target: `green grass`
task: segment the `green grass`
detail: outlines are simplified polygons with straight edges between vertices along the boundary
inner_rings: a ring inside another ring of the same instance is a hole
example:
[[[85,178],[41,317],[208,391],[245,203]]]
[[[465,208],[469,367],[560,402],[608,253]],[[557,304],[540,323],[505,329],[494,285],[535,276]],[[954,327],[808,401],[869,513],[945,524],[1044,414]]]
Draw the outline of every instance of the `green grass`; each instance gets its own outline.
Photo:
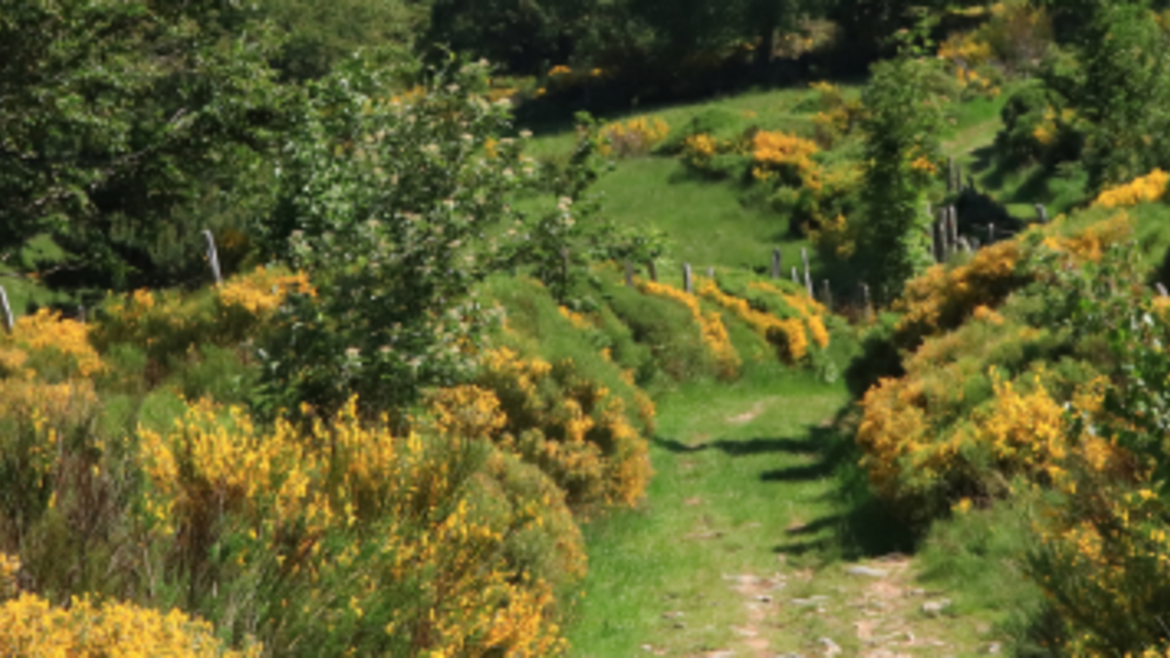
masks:
[[[707,651],[732,650],[743,656],[745,638],[736,629],[752,628],[773,652],[820,653],[819,637],[829,637],[849,655],[859,655],[864,646],[855,625],[867,619],[856,603],[870,596],[874,580],[847,573],[848,559],[860,559],[894,574],[881,582],[899,594],[877,618],[882,630],[899,626],[922,638],[937,638],[962,655],[971,655],[990,641],[999,613],[977,599],[972,605],[955,593],[956,611],[934,618],[920,612],[921,603],[941,593],[918,581],[918,569],[899,557],[887,563],[868,559],[909,548],[909,537],[872,508],[842,495],[837,463],[826,453],[835,442],[827,423],[849,398],[843,385],[819,383],[810,375],[759,366],[737,384],[694,383],[683,387],[661,400],[660,432],[651,449],[656,475],[642,509],[618,513],[585,527],[590,563],[585,595],[569,633],[573,656],[700,655]],[[732,578],[744,574],[768,579],[765,603],[735,590]],[[817,606],[801,606],[809,597],[825,597]],[[760,605],[761,617],[751,618],[749,604]]]
[[[601,117],[605,122],[622,121],[641,116],[662,118],[673,128],[684,126],[696,116],[712,108],[724,109],[742,119],[742,129],[754,124],[766,130],[810,131],[815,110],[808,107],[808,100],[817,93],[805,87],[794,88],[752,92],[707,102],[638,108]],[[550,157],[567,154],[572,148],[574,135],[570,127],[563,124],[550,124],[551,130],[535,126],[531,127],[539,135],[530,142],[527,152],[534,157]],[[855,87],[845,86],[847,94],[854,95],[858,93]]]
[[[681,263],[686,262],[697,268],[709,266],[749,267],[770,265],[772,248],[781,247],[785,267],[800,263],[800,248],[808,242],[789,238],[787,219],[777,214],[743,206],[739,198],[743,190],[739,185],[729,182],[712,182],[691,177],[680,163],[672,159],[648,157],[620,161],[615,170],[599,182],[597,190],[604,195],[604,212],[620,225],[645,227],[664,231],[670,242],[669,254],[674,262],[659,264],[660,275],[681,278]]]

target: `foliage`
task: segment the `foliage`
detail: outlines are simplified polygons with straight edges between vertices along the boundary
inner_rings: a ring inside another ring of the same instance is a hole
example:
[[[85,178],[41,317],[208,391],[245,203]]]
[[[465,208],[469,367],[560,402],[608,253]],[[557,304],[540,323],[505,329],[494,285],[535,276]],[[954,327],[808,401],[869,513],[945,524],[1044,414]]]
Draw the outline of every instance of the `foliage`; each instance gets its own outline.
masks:
[[[605,141],[601,149],[601,154],[607,156],[613,154],[619,157],[628,157],[632,155],[643,155],[655,149],[670,133],[670,126],[659,117],[638,117],[623,123],[617,122],[606,125],[601,132],[601,136]]]
[[[725,326],[718,313],[704,313],[696,296],[668,285],[662,284],[653,281],[637,280],[636,284],[639,290],[645,294],[666,298],[681,304],[689,310],[694,323],[699,328],[703,343],[713,356],[718,366],[718,373],[721,378],[734,379],[738,377],[741,360],[730,340]]]
[[[47,232],[69,255],[69,266],[54,280],[84,289],[179,282],[202,270],[200,229],[242,225],[241,215],[264,204],[264,156],[269,153],[273,127],[278,126],[286,94],[275,84],[267,60],[274,44],[268,32],[254,23],[251,10],[233,4],[63,1],[48,3],[19,1],[0,19],[0,94],[6,99],[0,117],[3,133],[0,191],[7,201],[0,217],[3,243],[14,246]]]
[[[756,282],[749,283],[749,288],[757,291],[757,295],[779,296],[782,301],[780,308],[764,310],[753,307],[749,300],[727,294],[712,280],[701,279],[698,284],[699,295],[726,309],[775,346],[779,358],[791,364],[801,363],[809,354],[811,344],[822,350],[828,347],[829,335],[822,318],[826,310],[816,302],[797,295],[790,295],[766,283]]]
[[[1094,201],[1093,205],[1108,208],[1129,207],[1144,202],[1158,201],[1165,195],[1167,183],[1170,179],[1170,175],[1159,169],[1155,169],[1147,175],[1136,178],[1130,182],[1103,190]]]
[[[303,0],[262,0],[259,5],[261,13],[281,31],[283,38],[275,57],[275,66],[286,78],[297,81],[319,78],[327,74],[336,62],[361,49],[379,48],[389,45],[409,46],[415,43],[418,35],[425,32],[429,2],[417,2],[413,0],[349,0],[324,4]]]
[[[194,404],[170,432],[140,431],[141,464],[149,482],[144,512],[154,537],[173,546],[180,573],[188,577],[194,600],[212,604],[214,590],[247,625],[260,625],[264,644],[279,652],[310,645],[316,654],[357,650],[415,654],[426,651],[475,652],[494,648],[539,655],[556,651],[560,644],[554,618],[557,587],[581,577],[584,566],[577,531],[553,486],[489,449],[482,436],[394,437],[382,423],[370,426],[358,420],[356,401],[351,401],[334,417],[316,420],[304,433],[282,419],[270,431],[254,427],[240,409],[220,410],[206,403]]]
[[[564,491],[566,503],[576,510],[599,509],[607,505],[633,505],[641,499],[651,474],[646,441],[631,421],[623,399],[604,386],[585,377],[570,359],[551,364],[539,358],[523,359],[513,350],[501,348],[487,351],[475,385],[441,390],[431,396],[430,406],[443,433],[463,427],[484,427],[479,435],[492,437],[502,448],[539,467]],[[646,411],[652,414],[652,404]]]
[[[31,656],[52,655],[122,655],[130,652],[181,657],[233,658],[260,657],[263,647],[254,644],[242,651],[226,650],[216,639],[211,624],[190,617],[177,609],[164,614],[154,610],[120,602],[97,603],[87,598],[74,599],[67,608],[56,607],[36,595],[25,593],[0,605],[0,649],[7,655]]]
[[[929,260],[929,246],[923,229],[929,219],[922,214],[925,188],[930,184],[939,157],[937,139],[941,117],[941,101],[930,94],[930,64],[903,56],[902,58],[874,65],[872,79],[863,96],[867,112],[863,126],[866,137],[866,165],[862,194],[866,214],[864,236],[861,246],[873,264],[872,279],[877,299],[889,301],[896,297],[904,283]]]
[[[274,406],[296,409],[302,401],[331,410],[353,395],[382,409],[400,409],[414,399],[422,385],[448,382],[472,370],[469,348],[475,345],[484,318],[467,296],[473,284],[511,263],[510,247],[522,236],[521,216],[509,201],[512,194],[537,181],[535,163],[520,154],[520,143],[497,137],[508,129],[507,101],[491,103],[485,99],[487,66],[461,63],[419,73],[405,64],[382,66],[369,59],[356,59],[312,87],[308,110],[287,144],[287,161],[281,176],[282,197],[278,216],[263,226],[264,244],[270,253],[299,270],[311,271],[319,295],[290,297],[277,330],[264,347],[265,374]],[[394,94],[395,81],[421,77],[424,85]]]
[[[1084,77],[1074,102],[1078,111],[1092,125],[1088,132],[1084,162],[1089,175],[1089,187],[1092,192],[1138,177],[1158,166],[1164,166],[1170,153],[1167,149],[1165,116],[1158,109],[1170,101],[1170,84],[1166,73],[1170,58],[1170,34],[1162,24],[1152,19],[1145,3],[1124,3],[1097,4],[1080,42],[1080,56],[1084,66]]]

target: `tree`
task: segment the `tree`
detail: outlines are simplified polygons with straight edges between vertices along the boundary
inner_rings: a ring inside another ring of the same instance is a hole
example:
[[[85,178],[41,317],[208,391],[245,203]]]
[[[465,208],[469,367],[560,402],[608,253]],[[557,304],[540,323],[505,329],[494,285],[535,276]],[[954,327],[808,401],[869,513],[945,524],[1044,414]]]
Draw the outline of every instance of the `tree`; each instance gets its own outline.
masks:
[[[371,56],[346,60],[331,75],[309,85],[310,97],[302,117],[286,142],[276,214],[259,227],[266,253],[292,267],[309,272],[318,295],[294,297],[284,319],[262,355],[273,408],[297,409],[306,402],[327,413],[357,393],[364,411],[405,411],[424,385],[448,385],[471,373],[475,348],[489,315],[470,295],[475,284],[491,274],[512,267],[517,244],[525,242],[526,217],[512,204],[520,191],[540,180],[535,161],[520,154],[520,142],[498,137],[511,129],[507,101],[492,103],[485,99],[489,69],[485,64],[448,64],[423,70],[411,62],[385,62]]]
[[[925,193],[940,159],[937,136],[941,127],[942,101],[932,90],[933,64],[928,60],[903,56],[873,65],[872,78],[863,95],[866,112],[864,120],[866,166],[862,195],[866,211],[862,256],[871,262],[879,300],[890,301],[900,293],[904,283],[924,264],[929,262],[929,218],[923,211],[926,199]]]
[[[48,233],[71,254],[72,281],[102,288],[174,282],[199,263],[199,229],[207,228],[206,219],[193,209],[210,202],[239,207],[246,201],[247,182],[263,180],[258,171],[282,97],[266,62],[274,41],[253,22],[251,13],[228,2],[187,3],[174,0],[130,0],[122,3],[96,0],[12,0],[0,14],[0,167],[0,262],[10,257],[31,236]]]
[[[1170,34],[1166,26],[1154,20],[1146,2],[1100,3],[1094,7],[1092,18],[1083,30],[1078,50],[1084,69],[1080,87],[1074,93],[1073,103],[1089,125],[1084,161],[1089,175],[1089,188],[1095,192],[1108,185],[1121,183],[1146,174],[1155,167],[1170,165],[1170,49]]]

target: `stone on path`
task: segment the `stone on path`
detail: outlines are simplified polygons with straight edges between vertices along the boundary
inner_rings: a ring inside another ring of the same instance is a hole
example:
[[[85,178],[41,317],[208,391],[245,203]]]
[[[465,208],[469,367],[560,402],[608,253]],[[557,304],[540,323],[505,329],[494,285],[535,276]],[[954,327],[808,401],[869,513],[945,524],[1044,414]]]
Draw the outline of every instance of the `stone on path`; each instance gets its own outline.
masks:
[[[936,601],[928,601],[922,605],[922,612],[931,616],[935,616],[941,613],[952,604],[949,599],[941,599]]]
[[[817,641],[825,647],[825,656],[835,656],[841,653],[842,651],[841,647],[832,640],[826,637],[822,637]]]
[[[851,575],[857,575],[878,578],[885,578],[888,574],[888,571],[859,565],[848,568],[847,572]]]

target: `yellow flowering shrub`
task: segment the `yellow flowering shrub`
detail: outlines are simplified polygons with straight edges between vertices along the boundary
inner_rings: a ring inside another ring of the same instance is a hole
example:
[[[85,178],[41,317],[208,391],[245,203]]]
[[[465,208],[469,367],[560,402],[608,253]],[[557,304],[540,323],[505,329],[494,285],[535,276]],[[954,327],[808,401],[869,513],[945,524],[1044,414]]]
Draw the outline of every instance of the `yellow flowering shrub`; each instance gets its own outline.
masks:
[[[538,472],[497,451],[479,437],[448,433],[432,438],[414,434],[395,436],[382,424],[361,423],[353,399],[335,416],[301,428],[281,419],[268,431],[255,427],[241,410],[197,402],[167,435],[140,429],[141,465],[149,483],[144,506],[155,536],[175,543],[192,578],[205,585],[212,573],[229,580],[233,572],[208,564],[208,547],[230,535],[236,548],[228,564],[239,574],[262,568],[274,569],[283,584],[272,592],[297,591],[295,600],[267,601],[265,641],[273,650],[304,643],[395,655],[434,651],[446,655],[480,654],[493,648],[517,655],[549,655],[564,649],[559,626],[560,593],[583,577],[585,565],[579,532],[555,485]],[[485,431],[499,424],[495,409],[488,409],[486,426],[448,417],[439,419],[448,432]],[[467,389],[446,399],[462,403],[478,393]]]
[[[847,99],[840,88],[826,81],[818,81],[809,85],[818,95],[818,102],[821,108],[813,118],[818,145],[829,149],[841,138],[851,133],[864,112],[864,106],[860,99]]]
[[[453,426],[473,428],[474,435],[496,442],[503,450],[516,453],[528,462],[536,465],[564,490],[568,504],[580,509],[598,505],[634,505],[642,496],[651,474],[646,440],[631,422],[628,413],[637,413],[645,426],[653,428],[654,405],[647,396],[635,396],[637,409],[627,410],[625,402],[606,387],[582,377],[571,360],[563,360],[554,365],[539,358],[524,358],[512,348],[500,347],[484,351],[475,386],[440,391],[430,397],[430,410],[442,429]]]
[[[746,323],[777,348],[782,359],[790,363],[800,362],[808,353],[809,335],[804,324],[799,318],[790,318],[786,319],[752,308],[747,300],[726,294],[711,280],[703,279],[698,284],[699,294],[731,312],[738,318]],[[823,323],[817,318],[812,323],[818,327],[819,331],[815,336],[827,346],[828,338]]]
[[[278,269],[259,266],[253,272],[232,277],[216,290],[216,299],[218,304],[225,313],[238,308],[253,316],[263,316],[272,313],[279,307],[290,292],[314,296],[316,292],[305,273],[287,274]]]
[[[969,263],[948,269],[945,265],[933,265],[922,275],[908,282],[902,296],[893,307],[903,314],[896,326],[896,343],[907,348],[917,345],[922,338],[940,331],[957,327],[977,306],[995,306],[1018,285],[1016,267],[1021,257],[1021,246],[1015,241],[1004,241],[979,250]]]
[[[712,158],[720,152],[721,144],[713,137],[706,134],[695,134],[684,139],[681,157],[684,162],[697,169],[704,169]]]
[[[74,598],[67,608],[58,607],[33,594],[25,593],[0,605],[0,652],[7,656],[158,656],[222,658],[259,657],[262,653],[261,645],[251,644],[241,651],[228,650],[218,641],[211,625],[175,609],[167,613],[114,601],[96,603],[88,598]]]
[[[599,150],[602,155],[614,155],[622,157],[646,154],[665,139],[670,131],[669,125],[659,117],[637,117],[624,123],[617,122],[606,125],[601,131],[602,144]]]
[[[588,330],[594,328],[594,324],[584,315],[567,308],[559,305],[558,310],[576,329],[583,330]]]
[[[30,377],[34,376],[52,381],[58,381],[76,378],[86,378],[104,371],[106,367],[98,353],[89,340],[90,326],[72,319],[62,318],[59,312],[41,309],[34,314],[20,317],[16,320],[12,334],[0,336],[0,376]]]
[[[715,357],[719,367],[719,376],[728,379],[733,379],[738,376],[741,360],[730,340],[725,326],[717,312],[704,313],[696,296],[668,285],[639,279],[636,283],[638,289],[644,293],[674,300],[688,308],[701,333],[704,343]]]
[[[1147,175],[1127,183],[1103,190],[1094,201],[1092,205],[1108,208],[1131,207],[1140,203],[1157,201],[1163,198],[1167,189],[1167,182],[1170,182],[1170,174],[1156,168]]]
[[[759,131],[752,137],[752,154],[756,168],[753,173],[757,178],[766,178],[768,174],[777,174],[783,179],[799,184],[806,184],[816,187],[819,183],[820,167],[811,157],[820,151],[815,142],[788,133],[767,131]]]

